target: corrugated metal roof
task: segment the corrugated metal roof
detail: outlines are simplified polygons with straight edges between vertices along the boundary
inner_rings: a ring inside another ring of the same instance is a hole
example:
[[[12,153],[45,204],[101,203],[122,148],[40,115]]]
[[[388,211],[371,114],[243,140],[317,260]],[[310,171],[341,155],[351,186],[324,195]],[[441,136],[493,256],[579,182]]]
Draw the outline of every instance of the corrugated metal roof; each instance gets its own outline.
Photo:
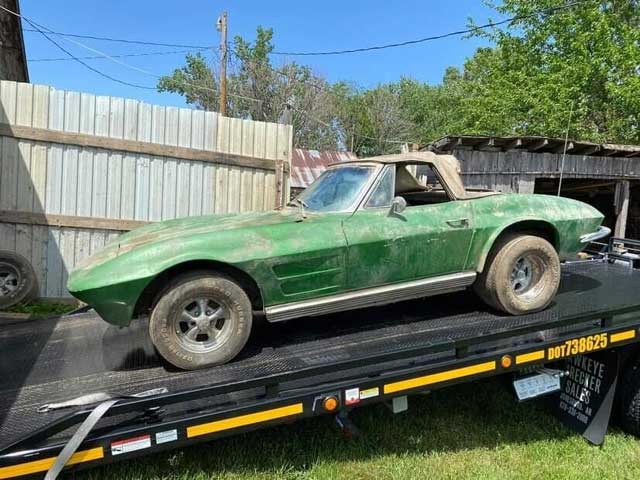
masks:
[[[507,137],[462,135],[464,136],[446,136],[429,144],[425,149],[440,153],[447,153],[457,148],[463,147],[479,150],[521,150],[538,153],[548,152],[553,153],[563,153],[565,145],[565,139],[560,138],[533,136],[511,136]],[[573,155],[620,157],[629,157],[640,156],[640,145],[601,144],[585,141],[568,140],[567,145],[567,153]]]
[[[293,149],[292,160],[290,173],[291,185],[292,188],[305,188],[318,178],[329,164],[358,159],[353,152],[324,151],[297,149]]]

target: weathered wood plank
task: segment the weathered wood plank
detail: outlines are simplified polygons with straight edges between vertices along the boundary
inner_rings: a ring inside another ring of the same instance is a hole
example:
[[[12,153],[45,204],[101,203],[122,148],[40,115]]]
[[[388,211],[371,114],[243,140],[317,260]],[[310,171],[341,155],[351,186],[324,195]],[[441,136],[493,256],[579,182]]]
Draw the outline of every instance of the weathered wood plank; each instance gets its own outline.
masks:
[[[162,220],[162,216],[163,206],[162,208],[164,194],[163,188],[164,163],[163,158],[153,157],[150,162],[149,203],[149,215],[148,217],[150,221],[158,221]]]
[[[176,207],[176,211],[175,215],[177,218],[188,216],[189,212],[189,208],[190,194],[189,190],[190,184],[190,162],[182,161],[177,162],[177,188],[175,201]]]
[[[92,203],[94,180],[94,161],[93,154],[90,150],[84,149],[80,151],[75,147],[66,147],[63,159],[63,180],[65,190],[62,195],[63,207],[61,213],[71,215],[89,216],[92,212]],[[68,207],[64,209],[65,203],[68,203]],[[70,166],[76,166],[72,170]]]
[[[31,84],[23,83],[17,83],[16,118],[16,125],[30,126],[32,125],[33,103],[33,87]]]
[[[126,140],[115,138],[65,132],[29,127],[23,127],[5,124],[0,124],[0,136],[6,136],[16,138],[84,147],[100,148],[125,152],[177,158],[188,160],[200,161],[271,170],[275,169],[273,161],[257,157],[251,157],[225,152],[214,152],[170,145],[162,145],[154,143]],[[177,135],[177,130],[169,132],[171,138],[173,134]],[[271,150],[275,155],[275,145],[271,145]],[[118,128],[118,123],[114,122],[114,128]],[[227,142],[225,147],[229,148]]]
[[[45,296],[50,297],[60,297],[62,294],[62,270],[63,266],[60,251],[60,229],[56,228],[50,230],[47,252],[46,270],[47,272],[45,289]]]
[[[61,200],[60,213],[68,215],[86,215],[90,214],[90,202],[81,202],[78,206],[78,198],[85,199],[91,193],[91,173],[93,166],[93,160],[91,155],[84,154],[81,157],[77,148],[73,147],[66,147],[63,152],[61,162],[62,171]]]
[[[47,128],[49,111],[49,87],[41,85],[33,85],[33,95],[32,127],[41,128]]]
[[[149,216],[150,180],[149,172],[150,164],[150,158],[146,156],[136,158],[135,189],[135,201],[134,218],[137,220],[148,220]]]
[[[36,225],[55,227],[59,228],[66,227],[107,230],[124,231],[130,230],[147,223],[146,221],[128,220],[122,220],[89,216],[49,214],[42,213],[11,210],[0,210],[0,221],[7,224]]]
[[[123,155],[122,160],[121,188],[120,205],[120,219],[135,219],[135,202],[136,172],[136,157],[132,155]]]
[[[175,161],[167,159],[164,159],[164,166],[163,190],[162,209],[162,220],[176,218],[177,179],[177,165]]]
[[[202,209],[203,202],[204,164],[200,162],[191,162],[187,164],[190,168],[188,192],[189,190],[189,198],[188,203],[189,205],[187,215],[190,216],[194,216],[201,215],[203,208]]]
[[[203,183],[202,206],[202,214],[204,215],[216,213],[215,206],[216,178],[216,166],[208,164],[203,164]]]
[[[2,150],[1,154],[2,164],[2,168],[0,180],[0,209],[15,209],[17,206],[17,191],[20,166],[19,166],[18,143],[16,139],[4,137],[2,143]]]
[[[95,131],[96,121],[96,96],[82,92],[80,100],[80,116],[79,133],[93,135]]]

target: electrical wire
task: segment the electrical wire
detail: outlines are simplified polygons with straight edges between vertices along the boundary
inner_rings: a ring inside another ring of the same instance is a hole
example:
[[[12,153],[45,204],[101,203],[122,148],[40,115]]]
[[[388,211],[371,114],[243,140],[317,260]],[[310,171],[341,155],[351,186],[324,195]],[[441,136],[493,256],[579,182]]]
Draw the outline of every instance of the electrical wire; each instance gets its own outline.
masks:
[[[45,38],[70,57],[88,69],[101,76],[117,83],[132,87],[143,89],[156,89],[153,87],[149,87],[125,81],[112,76],[93,67],[80,59],[74,55],[49,36],[31,21],[27,18],[0,5],[0,9],[5,11],[22,19],[31,25],[35,29],[39,31]]]
[[[21,18],[38,31],[48,40],[74,60],[81,64],[90,70],[104,77],[121,84],[141,89],[150,90],[157,90],[157,87],[136,84],[124,81],[103,72],[89,65],[63,47],[44,32],[43,29],[50,31],[48,28],[16,12],[10,10],[5,7],[0,5],[0,9]],[[70,39],[65,40],[75,44],[80,47],[98,54],[100,58],[108,59],[124,67],[159,79],[163,76],[147,70],[131,65],[101,51],[88,46],[78,41]],[[189,82],[179,82],[180,84],[203,90],[211,91],[218,93],[215,89],[201,85],[194,84]],[[229,93],[229,96],[245,100],[257,102],[261,102],[261,100],[237,94]]]
[[[0,5],[1,9],[24,20],[53,44],[70,57],[70,59],[76,61],[92,71],[102,76],[118,83],[137,88],[148,90],[155,90],[158,88],[128,82],[118,79],[99,70],[89,65],[80,58],[74,55],[63,47],[47,34],[53,34],[52,30],[16,12],[11,11],[5,7]],[[67,41],[99,55],[94,58],[106,59],[124,67],[159,79],[163,76],[147,70],[131,65],[116,58],[125,56],[123,55],[110,55],[97,49],[88,46],[79,41],[64,37],[71,35],[62,36]],[[305,111],[289,105],[290,108],[303,115],[315,122],[329,128],[333,128],[331,125],[319,119]],[[407,142],[398,140],[378,139],[363,134],[347,131],[352,135],[374,141],[383,141],[384,143],[403,144]],[[187,82],[179,82],[180,84],[207,91],[217,92],[217,90],[208,87]],[[262,103],[262,100],[229,92],[228,96],[254,102]],[[283,76],[288,77],[286,73],[276,70],[270,66],[266,66],[272,71]],[[309,82],[303,82],[316,88],[325,89],[319,85]],[[43,30],[47,30],[46,34]]]
[[[302,51],[278,51],[270,52],[274,55],[291,56],[322,56],[339,55],[375,51],[424,43],[449,37],[466,35],[489,28],[493,28],[504,24],[536,17],[540,15],[549,15],[585,3],[586,0],[579,0],[561,6],[538,10],[530,14],[511,17],[498,22],[490,22],[485,24],[447,33],[400,42],[364,47],[350,49],[323,51],[310,51],[306,52]]]
[[[590,0],[578,0],[560,6],[537,10],[529,14],[515,16],[496,22],[489,22],[485,24],[437,35],[399,42],[349,49],[322,51],[272,51],[271,55],[294,56],[320,56],[349,54],[403,47],[456,36],[460,36],[514,22],[532,18],[542,15],[547,16],[588,2]],[[199,49],[209,49],[218,47],[211,45],[201,45],[179,44],[144,41],[110,37],[75,34],[50,30],[48,34],[64,37],[78,38],[121,43],[130,44],[158,46],[178,48]],[[32,29],[24,29],[24,31],[41,33],[37,28]]]
[[[126,39],[77,34],[62,32],[52,31],[48,33],[57,36],[86,39],[131,44],[153,46],[157,46],[177,48],[201,49],[219,48],[215,45],[199,45],[179,44],[163,43],[146,41],[142,41]],[[23,29],[23,31],[39,33],[39,30],[34,27],[33,29]]]
[[[154,56],[184,54],[203,51],[205,49],[191,49],[187,50],[161,51],[140,53],[118,54],[111,55],[111,57],[116,58],[135,57]],[[28,59],[28,62],[55,62],[74,61],[74,59],[69,57],[59,57],[55,58],[40,58]],[[77,57],[82,60],[90,60],[105,59],[105,57],[101,55],[89,56]]]

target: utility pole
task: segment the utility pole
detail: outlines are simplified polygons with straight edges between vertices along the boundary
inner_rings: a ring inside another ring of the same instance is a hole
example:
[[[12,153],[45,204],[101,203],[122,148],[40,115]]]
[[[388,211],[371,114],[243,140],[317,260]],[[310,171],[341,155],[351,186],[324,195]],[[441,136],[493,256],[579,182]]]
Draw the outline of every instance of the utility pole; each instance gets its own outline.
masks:
[[[227,115],[227,76],[226,72],[227,62],[227,23],[228,17],[227,12],[223,12],[217,22],[217,29],[221,34],[221,40],[220,44],[221,52],[220,81],[220,113],[223,117]]]

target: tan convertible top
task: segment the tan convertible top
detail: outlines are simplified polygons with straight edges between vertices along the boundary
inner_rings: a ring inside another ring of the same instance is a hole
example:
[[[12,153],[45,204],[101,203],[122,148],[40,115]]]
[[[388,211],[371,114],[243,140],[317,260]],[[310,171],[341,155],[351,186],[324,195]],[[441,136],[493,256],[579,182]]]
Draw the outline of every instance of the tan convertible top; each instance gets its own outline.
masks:
[[[341,164],[346,163],[371,162],[390,164],[404,164],[402,163],[418,164],[422,163],[427,164],[434,168],[440,177],[442,182],[456,199],[468,199],[497,194],[500,192],[490,191],[467,191],[464,186],[460,174],[461,170],[459,161],[453,155],[439,155],[432,152],[413,152],[379,156],[341,162]],[[412,178],[409,178],[404,174],[402,180],[403,184],[407,184],[407,190],[411,187],[420,188],[425,188],[405,169],[404,171]],[[414,183],[414,185],[408,185],[410,183]]]

